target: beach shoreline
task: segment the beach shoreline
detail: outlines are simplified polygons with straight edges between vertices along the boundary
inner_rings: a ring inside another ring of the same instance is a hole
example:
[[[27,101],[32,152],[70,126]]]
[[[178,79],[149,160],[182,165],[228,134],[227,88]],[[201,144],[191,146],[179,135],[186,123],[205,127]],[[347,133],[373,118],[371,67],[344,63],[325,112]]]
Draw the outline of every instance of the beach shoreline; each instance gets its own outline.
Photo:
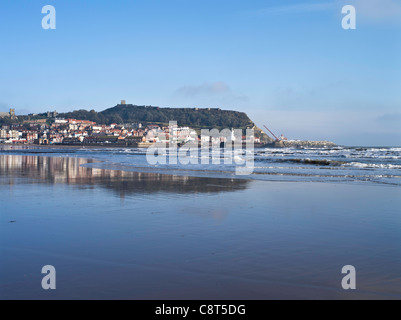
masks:
[[[0,274],[0,298],[9,299],[204,299],[400,299],[401,295],[398,271],[401,266],[398,251],[401,223],[398,213],[401,189],[383,185],[306,182],[282,182],[178,176],[153,173],[131,172],[92,168],[85,165],[89,160],[71,157],[45,157],[38,155],[0,155],[0,182],[2,209],[0,216],[0,249],[3,259]],[[59,289],[49,295],[40,288],[40,267],[46,264],[55,265],[59,276]],[[349,264],[355,265],[358,271],[358,291],[345,292],[341,287],[341,267]]]

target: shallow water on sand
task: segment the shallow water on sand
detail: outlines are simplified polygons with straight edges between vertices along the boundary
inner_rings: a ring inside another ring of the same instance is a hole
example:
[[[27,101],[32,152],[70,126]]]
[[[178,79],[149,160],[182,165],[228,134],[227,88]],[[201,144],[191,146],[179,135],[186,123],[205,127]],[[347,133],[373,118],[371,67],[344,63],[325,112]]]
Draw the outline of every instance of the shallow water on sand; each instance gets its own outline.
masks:
[[[71,157],[96,159],[98,163],[89,165],[98,168],[131,171],[157,172],[185,176],[239,178],[269,181],[314,182],[364,182],[368,184],[387,184],[401,186],[401,148],[334,147],[330,148],[307,148],[303,149],[289,148],[257,148],[251,151],[242,150],[238,155],[224,149],[210,150],[205,154],[198,149],[191,149],[188,153],[184,152],[181,159],[177,159],[176,153],[170,153],[168,149],[157,150],[157,165],[151,165],[147,156],[147,150],[138,148],[119,148],[40,146],[10,146],[0,145],[0,154],[19,155],[38,155],[52,157]],[[241,165],[241,159],[250,161],[246,164],[246,176],[236,176],[236,170],[244,169],[245,163]]]
[[[93,168],[86,165],[87,160],[75,158],[0,155],[0,299],[9,299],[271,299],[292,298],[319,299],[401,298],[401,189],[395,186],[357,183],[279,182],[174,176],[151,173],[125,172]],[[357,291],[346,291],[341,288],[341,268],[346,265],[354,265],[357,271]],[[57,271],[57,290],[45,292],[41,287],[43,265],[54,265]]]

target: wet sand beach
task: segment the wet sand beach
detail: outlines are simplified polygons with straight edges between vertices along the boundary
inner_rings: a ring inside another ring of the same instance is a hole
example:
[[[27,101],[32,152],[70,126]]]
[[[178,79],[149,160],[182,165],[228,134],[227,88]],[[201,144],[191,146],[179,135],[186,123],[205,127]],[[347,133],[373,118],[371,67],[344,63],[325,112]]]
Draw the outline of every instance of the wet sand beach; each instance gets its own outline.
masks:
[[[0,299],[282,299],[401,299],[401,189],[397,186],[356,183],[278,182],[177,176],[144,172],[128,172],[89,167],[84,165],[94,161],[77,158],[16,155],[0,155]],[[341,268],[346,265],[354,265],[357,271],[357,291],[344,291],[341,286]],[[57,271],[57,290],[44,291],[41,286],[43,265],[53,265]]]

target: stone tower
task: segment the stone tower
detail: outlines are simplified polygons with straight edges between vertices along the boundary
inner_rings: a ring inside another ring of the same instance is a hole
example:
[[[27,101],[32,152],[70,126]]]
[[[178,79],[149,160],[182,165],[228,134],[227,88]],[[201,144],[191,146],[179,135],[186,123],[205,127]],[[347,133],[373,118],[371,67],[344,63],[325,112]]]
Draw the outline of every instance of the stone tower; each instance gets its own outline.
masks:
[[[16,109],[10,109],[9,115],[10,113],[10,117],[12,120],[16,119],[15,110]]]

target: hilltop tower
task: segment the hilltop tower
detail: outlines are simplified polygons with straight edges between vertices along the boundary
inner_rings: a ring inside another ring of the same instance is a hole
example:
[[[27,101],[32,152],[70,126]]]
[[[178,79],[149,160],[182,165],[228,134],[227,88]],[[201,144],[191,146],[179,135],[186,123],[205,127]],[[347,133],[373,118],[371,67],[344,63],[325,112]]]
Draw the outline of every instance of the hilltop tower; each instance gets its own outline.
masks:
[[[12,120],[16,119],[15,111],[16,110],[11,108],[9,112],[10,117]]]

